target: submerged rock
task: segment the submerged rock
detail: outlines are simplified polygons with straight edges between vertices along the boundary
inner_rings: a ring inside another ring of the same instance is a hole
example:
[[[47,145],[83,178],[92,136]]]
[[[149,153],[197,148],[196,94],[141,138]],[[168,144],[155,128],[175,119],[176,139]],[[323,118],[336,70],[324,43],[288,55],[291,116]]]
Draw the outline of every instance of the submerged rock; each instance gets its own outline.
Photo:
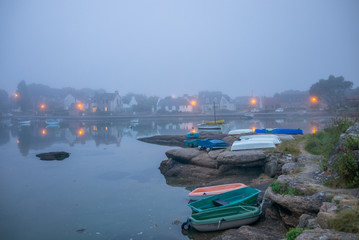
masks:
[[[50,160],[57,160],[59,161],[64,160],[64,159],[69,157],[70,155],[71,154],[66,152],[60,151],[62,152],[51,152],[38,154],[35,156],[40,158],[40,160],[52,161]]]

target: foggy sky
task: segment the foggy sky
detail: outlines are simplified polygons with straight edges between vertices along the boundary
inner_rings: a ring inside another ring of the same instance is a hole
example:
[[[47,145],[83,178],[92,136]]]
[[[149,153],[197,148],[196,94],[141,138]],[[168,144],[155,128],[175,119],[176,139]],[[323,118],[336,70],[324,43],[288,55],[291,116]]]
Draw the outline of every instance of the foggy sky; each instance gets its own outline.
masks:
[[[56,88],[69,87],[80,88],[102,88],[109,92],[119,91],[121,95],[131,92],[149,95],[166,96],[170,95],[195,94],[202,90],[221,91],[231,96],[260,95],[270,96],[278,92],[291,89],[298,90],[308,90],[312,84],[321,79],[327,79],[329,75],[342,76],[357,87],[359,82],[359,0],[304,0],[299,1],[283,0],[265,0],[261,1],[249,0],[130,0],[126,1],[116,0],[41,0],[0,0],[0,88],[11,92],[15,91],[18,83],[23,79],[28,83],[41,83]]]

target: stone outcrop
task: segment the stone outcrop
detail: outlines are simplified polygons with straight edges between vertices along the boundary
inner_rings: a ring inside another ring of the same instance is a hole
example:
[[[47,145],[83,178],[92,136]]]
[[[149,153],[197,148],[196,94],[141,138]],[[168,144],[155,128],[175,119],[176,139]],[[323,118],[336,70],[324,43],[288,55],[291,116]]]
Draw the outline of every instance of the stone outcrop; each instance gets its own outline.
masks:
[[[299,240],[308,240],[319,239],[338,240],[358,240],[359,236],[354,234],[346,233],[342,232],[338,232],[331,230],[327,229],[315,228],[317,229],[307,230],[303,231],[299,236],[294,239]]]
[[[66,152],[60,151],[62,152],[51,152],[38,154],[35,156],[40,158],[40,160],[52,161],[50,160],[57,160],[59,161],[64,160],[64,159],[69,157],[70,155],[71,154]]]

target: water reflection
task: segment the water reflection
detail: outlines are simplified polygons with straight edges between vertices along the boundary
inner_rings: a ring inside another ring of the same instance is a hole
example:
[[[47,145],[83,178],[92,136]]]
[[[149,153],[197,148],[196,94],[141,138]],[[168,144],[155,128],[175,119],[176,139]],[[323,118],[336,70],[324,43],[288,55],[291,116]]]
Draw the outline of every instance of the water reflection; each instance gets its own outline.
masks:
[[[40,149],[48,147],[55,143],[64,143],[74,147],[77,144],[84,144],[88,141],[95,141],[96,146],[113,144],[117,146],[121,146],[121,141],[124,136],[135,138],[139,137],[157,135],[181,135],[194,130],[198,132],[197,125],[201,121],[190,121],[180,118],[175,119],[142,120],[134,125],[129,121],[122,120],[108,121],[62,121],[61,125],[47,125],[42,121],[31,121],[30,125],[17,123],[13,124],[3,123],[0,126],[0,146],[10,141],[10,132],[13,137],[18,140],[18,148],[22,155],[27,156],[30,149]],[[225,119],[225,123],[222,129],[222,133],[227,133],[231,130],[238,129],[277,128],[299,128],[303,129],[304,133],[316,133],[326,123],[330,120],[330,117],[326,118],[289,118],[282,119],[269,118],[259,119],[254,118],[245,120],[241,119]]]

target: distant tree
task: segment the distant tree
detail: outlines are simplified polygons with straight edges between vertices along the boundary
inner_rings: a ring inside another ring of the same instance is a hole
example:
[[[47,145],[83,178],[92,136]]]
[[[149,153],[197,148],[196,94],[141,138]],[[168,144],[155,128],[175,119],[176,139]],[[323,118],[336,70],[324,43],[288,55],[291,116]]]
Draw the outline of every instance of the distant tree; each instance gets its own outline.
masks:
[[[338,76],[340,77],[335,77],[331,74],[328,79],[328,80],[321,79],[320,81],[312,85],[309,91],[310,94],[319,97],[319,99],[324,101],[324,102],[328,104],[329,110],[341,105],[340,104],[341,100],[347,90],[351,89],[353,85],[353,83],[349,81],[345,81],[343,76]]]
[[[9,98],[8,94],[5,90],[1,89],[0,90],[0,112],[7,112],[9,108]]]
[[[17,105],[20,107],[21,111],[25,112],[29,110],[30,110],[31,106],[31,98],[28,92],[28,89],[26,84],[24,80],[23,80],[18,84],[17,88],[17,92],[19,95],[18,99],[17,100]]]

